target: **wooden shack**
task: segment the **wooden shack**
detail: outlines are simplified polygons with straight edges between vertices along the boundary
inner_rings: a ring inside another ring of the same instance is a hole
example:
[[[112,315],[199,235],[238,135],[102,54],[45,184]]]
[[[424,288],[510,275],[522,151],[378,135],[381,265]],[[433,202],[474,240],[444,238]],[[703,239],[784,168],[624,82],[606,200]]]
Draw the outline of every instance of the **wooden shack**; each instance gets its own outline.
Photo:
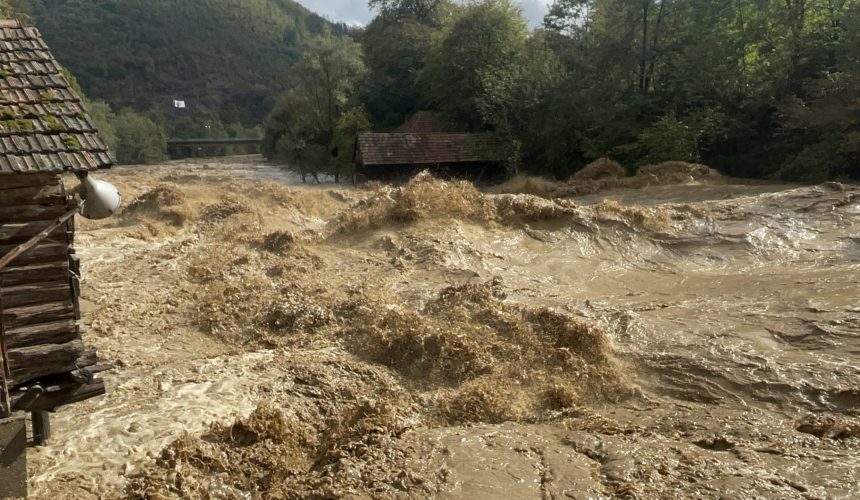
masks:
[[[492,134],[452,132],[435,114],[420,110],[402,125],[390,133],[364,133],[359,135],[356,141],[353,158],[358,173],[370,179],[394,180],[409,177],[427,168],[438,176],[462,178],[477,181],[498,177],[504,174],[504,148]]]
[[[66,190],[60,175],[67,172],[84,175],[91,171],[110,167],[112,163],[105,144],[98,136],[96,128],[37,30],[11,21],[0,21],[0,420],[17,412],[39,412],[104,394],[104,382],[94,377],[98,370],[96,353],[83,345],[80,324],[79,290],[80,264],[74,253],[74,217],[80,201]]]

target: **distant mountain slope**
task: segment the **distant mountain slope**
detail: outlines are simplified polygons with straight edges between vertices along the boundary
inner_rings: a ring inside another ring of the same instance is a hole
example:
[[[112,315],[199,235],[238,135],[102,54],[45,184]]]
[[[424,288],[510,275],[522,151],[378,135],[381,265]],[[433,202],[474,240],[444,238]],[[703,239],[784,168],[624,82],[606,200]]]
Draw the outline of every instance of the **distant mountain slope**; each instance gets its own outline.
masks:
[[[258,123],[270,109],[275,98],[285,87],[291,67],[299,58],[301,43],[309,34],[320,32],[330,23],[291,0],[10,0],[18,12],[25,12],[41,31],[59,60],[72,71],[88,97],[105,100],[116,108],[129,106],[144,110],[154,106],[167,111],[174,99],[187,101],[190,111],[207,109],[219,112],[224,121],[241,120],[247,124]],[[343,31],[342,26],[332,26],[334,32]]]

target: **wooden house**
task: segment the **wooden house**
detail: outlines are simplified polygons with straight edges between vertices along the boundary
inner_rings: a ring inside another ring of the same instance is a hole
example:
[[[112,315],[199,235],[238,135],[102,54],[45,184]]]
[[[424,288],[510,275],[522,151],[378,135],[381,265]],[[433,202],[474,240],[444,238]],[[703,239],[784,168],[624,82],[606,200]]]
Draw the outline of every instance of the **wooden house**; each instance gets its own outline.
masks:
[[[61,174],[70,172],[82,177],[91,171],[110,167],[112,163],[105,144],[99,137],[96,128],[36,29],[19,25],[16,21],[0,21],[0,420],[19,412],[38,413],[105,393],[104,382],[94,377],[100,370],[95,352],[84,347],[80,326],[79,287],[80,265],[74,254],[74,219],[81,200],[65,189]]]
[[[353,157],[358,173],[372,179],[390,179],[407,178],[424,169],[429,169],[436,175],[461,178],[477,181],[503,175],[504,148],[492,134],[451,132],[435,114],[421,110],[391,133],[362,133],[357,138]]]

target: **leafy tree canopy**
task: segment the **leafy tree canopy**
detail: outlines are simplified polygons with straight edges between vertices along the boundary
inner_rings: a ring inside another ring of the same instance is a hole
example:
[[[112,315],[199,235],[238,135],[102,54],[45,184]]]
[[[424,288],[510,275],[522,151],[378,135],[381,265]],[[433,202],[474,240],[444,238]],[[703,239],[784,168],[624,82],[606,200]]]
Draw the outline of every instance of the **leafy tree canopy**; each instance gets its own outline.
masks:
[[[420,81],[423,87],[427,105],[445,112],[452,121],[470,129],[482,128],[483,122],[479,109],[479,100],[488,82],[487,78],[507,78],[516,68],[518,56],[524,48],[528,32],[526,21],[520,8],[509,0],[486,0],[482,2],[468,4],[462,13],[458,16],[436,37],[420,75]]]
[[[338,134],[338,125],[344,114],[358,99],[357,91],[362,84],[366,72],[361,47],[358,43],[347,37],[335,37],[328,32],[307,41],[304,54],[295,68],[292,88],[282,96],[267,119],[262,151],[269,157],[279,159],[287,163],[305,178],[308,173],[315,176],[320,172],[338,177],[343,173],[344,163],[335,161],[339,155]]]

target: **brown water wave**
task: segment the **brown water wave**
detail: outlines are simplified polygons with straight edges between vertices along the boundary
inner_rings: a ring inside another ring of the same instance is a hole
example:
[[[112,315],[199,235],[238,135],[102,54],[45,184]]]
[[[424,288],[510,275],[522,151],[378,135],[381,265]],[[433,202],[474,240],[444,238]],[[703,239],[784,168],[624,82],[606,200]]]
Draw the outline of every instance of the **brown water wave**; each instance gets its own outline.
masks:
[[[572,198],[483,193],[469,183],[443,182],[424,174],[406,185],[355,189],[287,186],[254,180],[259,167],[188,165],[119,170],[109,174],[133,202],[119,220],[86,224],[80,238],[87,274],[83,288],[91,342],[118,367],[110,394],[56,415],[57,441],[36,455],[34,487],[41,496],[336,497],[552,498],[566,495],[623,498],[850,498],[859,495],[860,387],[860,188],[853,186],[768,186],[707,177],[680,184],[615,188]]]

